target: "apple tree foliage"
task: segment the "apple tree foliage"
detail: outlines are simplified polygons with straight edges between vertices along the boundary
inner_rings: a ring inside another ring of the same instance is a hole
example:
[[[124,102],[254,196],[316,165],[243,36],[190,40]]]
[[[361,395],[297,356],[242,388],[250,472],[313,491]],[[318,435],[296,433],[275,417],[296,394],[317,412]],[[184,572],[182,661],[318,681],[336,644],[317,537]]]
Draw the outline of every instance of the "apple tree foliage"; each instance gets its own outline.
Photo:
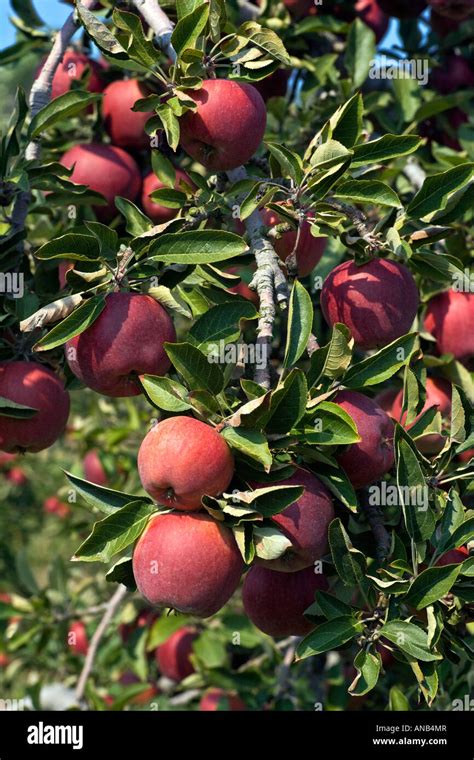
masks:
[[[91,207],[102,199],[86,187],[73,184],[57,157],[77,142],[104,138],[99,95],[88,93],[81,82],[30,117],[25,91],[19,86],[13,115],[0,143],[1,186],[0,263],[3,272],[22,272],[26,282],[22,299],[2,298],[0,326],[17,332],[17,325],[40,311],[43,320],[22,338],[35,354],[64,370],[78,405],[64,450],[24,464],[31,482],[22,498],[27,501],[44,492],[43,474],[53,463],[67,470],[68,483],[54,474],[57,492],[78,500],[55,540],[58,553],[47,574],[33,573],[24,545],[39,526],[31,506],[10,545],[1,544],[1,561],[15,594],[0,604],[1,640],[20,676],[40,657],[38,681],[54,672],[57,642],[66,633],[68,617],[107,597],[103,579],[134,589],[130,552],[157,505],[140,495],[133,459],[147,426],[162,415],[188,414],[218,426],[237,459],[233,492],[204,502],[208,513],[231,527],[245,562],[280,556],[287,543],[269,519],[296,499],[295,489],[274,489],[273,483],[291,475],[294,463],[305,463],[330,490],[337,506],[323,567],[331,583],[330,592],[319,591],[307,613],[316,628],[296,646],[296,705],[316,702],[307,670],[326,680],[324,702],[334,709],[347,708],[347,697],[335,696],[335,684],[344,682],[352,696],[372,695],[374,708],[402,709],[420,704],[450,707],[441,686],[461,695],[472,656],[473,559],[442,567],[435,563],[444,552],[467,543],[473,538],[473,465],[459,460],[459,454],[474,448],[473,375],[451,355],[436,356],[432,337],[423,330],[423,306],[431,296],[469,278],[471,264],[474,154],[471,124],[461,126],[457,150],[422,136],[427,120],[440,120],[453,107],[473,108],[469,90],[441,96],[412,78],[370,78],[376,51],[375,35],[359,18],[349,24],[330,15],[310,15],[296,23],[281,3],[264,2],[260,16],[242,21],[237,2],[179,0],[165,8],[176,23],[171,41],[178,58],[173,66],[146,31],[133,4],[105,2],[102,13],[77,7],[82,46],[94,44],[114,71],[146,78],[156,90],[135,108],[154,112],[146,131],[157,140],[149,161],[164,186],[153,199],[180,214],[158,227],[132,201],[117,198],[118,217],[108,226],[98,222]],[[173,368],[166,377],[143,376],[142,397],[109,401],[84,391],[63,363],[63,343],[89,327],[98,316],[125,256],[127,287],[150,294],[175,317],[179,341],[165,346]],[[179,119],[193,103],[186,94],[210,74],[255,83],[282,67],[291,69],[287,96],[269,99],[266,138],[243,178],[209,174],[183,162],[197,189],[176,190],[174,162],[181,160]],[[254,260],[247,236],[235,226],[263,206],[280,211],[285,221],[275,235],[298,227],[298,208],[313,212],[312,235],[328,237],[325,255],[309,277],[290,278],[288,308],[275,310],[268,388],[256,381],[252,361],[240,365],[235,344],[257,349],[258,305],[228,290],[240,281],[230,268],[249,272]],[[452,415],[440,453],[429,459],[416,448],[417,437],[442,430],[441,414],[427,411],[409,431],[397,423],[394,441],[395,465],[385,479],[386,501],[372,509],[367,488],[356,492],[334,457],[359,438],[354,420],[330,399],[341,386],[371,396],[394,384],[405,389],[407,414],[412,420],[424,408],[426,372],[434,368],[453,383]],[[343,323],[327,328],[318,301],[325,276],[350,254],[361,263],[376,255],[404,262],[416,279],[422,304],[414,330],[381,349],[361,354]],[[280,655],[278,647],[252,627],[236,601],[202,630],[194,651],[199,670],[188,682],[200,689],[206,683],[268,695]],[[137,629],[126,647],[139,682],[114,689],[114,710],[131,702],[147,682],[148,656],[185,618],[162,617],[144,632]],[[38,62],[50,50],[50,34],[29,0],[11,0],[18,41],[0,53],[6,71],[27,54]],[[472,21],[442,40],[415,19],[401,23],[402,57],[435,60],[452,44],[468,49],[474,38]],[[111,487],[86,482],[73,458],[99,444]],[[111,636],[98,660],[98,674],[115,668],[121,644]],[[30,197],[25,226],[17,227],[12,212],[22,193]],[[57,264],[63,260],[76,262],[62,291],[57,286]],[[346,670],[324,670],[327,652],[338,650]],[[25,145],[41,139],[42,160],[25,161]],[[421,488],[428,491],[423,510],[411,505],[405,495]],[[392,673],[384,670],[379,642],[396,658]],[[241,643],[232,659],[227,647],[232,631],[240,631]],[[103,689],[90,686],[86,696],[100,710]],[[11,340],[4,331],[0,358],[13,358]],[[18,492],[3,483],[4,497],[10,511]],[[60,662],[70,684],[75,681],[69,655]],[[382,524],[389,543],[381,553],[376,534]],[[211,363],[208,353],[217,343],[226,356]],[[64,544],[74,556],[72,569],[62,560]],[[265,662],[260,671],[243,663],[259,657]],[[267,487],[249,494],[249,481],[264,482]],[[1,406],[0,414],[19,415],[25,412]],[[283,211],[276,201],[289,201]]]

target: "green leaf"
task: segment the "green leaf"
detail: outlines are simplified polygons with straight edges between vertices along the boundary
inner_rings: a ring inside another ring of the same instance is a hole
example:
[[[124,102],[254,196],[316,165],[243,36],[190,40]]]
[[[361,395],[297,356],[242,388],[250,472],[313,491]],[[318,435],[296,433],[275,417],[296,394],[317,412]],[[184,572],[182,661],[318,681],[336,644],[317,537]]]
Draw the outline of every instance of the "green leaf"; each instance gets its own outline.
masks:
[[[389,693],[389,700],[388,709],[391,711],[410,711],[410,705],[409,701],[404,693],[396,686],[392,686]]]
[[[360,584],[366,572],[366,564],[364,556],[361,552],[353,548],[347,533],[340,518],[337,518],[330,523],[328,535],[332,558],[339,576],[345,585],[350,586],[355,586]]]
[[[261,433],[255,430],[251,430],[242,428],[226,427],[222,432],[223,437],[231,447],[243,454],[247,457],[262,464],[266,472],[269,472],[272,464],[272,457],[266,437]]]
[[[332,329],[330,343],[314,352],[311,357],[311,362],[309,370],[307,374],[308,388],[318,384],[321,377],[325,376],[332,379],[336,379],[344,374],[350,365],[352,357],[352,350],[350,346],[351,338],[350,330],[343,324],[336,323]]]
[[[371,691],[377,683],[379,677],[381,666],[380,657],[367,651],[361,649],[357,654],[354,660],[354,665],[357,669],[358,673],[356,677],[349,687],[348,692],[354,696],[361,696]]]
[[[169,105],[165,103],[156,109],[156,113],[163,126],[168,144],[172,149],[176,151],[180,138],[180,123],[178,118]]]
[[[35,257],[41,260],[47,260],[56,258],[83,261],[93,261],[100,257],[100,249],[97,239],[93,235],[89,235],[74,233],[67,233],[42,245],[35,253]]]
[[[97,18],[97,17],[80,3],[75,6],[80,20],[89,35],[99,48],[103,52],[110,56],[125,59],[129,57],[126,50],[124,48],[104,23]]]
[[[344,163],[351,157],[353,151],[350,151],[343,145],[335,140],[328,140],[328,141],[318,146],[311,157],[310,163],[316,170],[325,170]]]
[[[441,553],[446,546],[451,542],[451,538],[455,531],[464,523],[464,506],[456,490],[450,489],[449,496],[442,519],[437,529],[437,553]]]
[[[12,8],[27,27],[31,27],[37,29],[43,27],[44,23],[37,13],[32,1],[33,0],[10,0]]]
[[[225,642],[222,638],[222,635],[215,631],[205,629],[193,643],[192,646],[194,653],[198,659],[206,669],[222,668],[226,665],[228,657]]]
[[[107,515],[111,515],[126,505],[136,500],[136,496],[97,485],[76,476],[64,470],[66,476],[78,494],[84,498],[87,503]],[[151,505],[151,498],[149,502]]]
[[[151,221],[148,218],[136,205],[129,200],[119,196],[115,196],[115,204],[117,208],[126,220],[126,230],[130,235],[138,237],[151,229],[152,225]]]
[[[93,324],[105,307],[105,297],[101,295],[99,296],[94,296],[83,303],[78,307],[67,317],[54,327],[42,338],[34,345],[34,351],[47,351],[62,345],[72,338],[80,334]]]
[[[344,377],[344,385],[350,388],[361,388],[382,383],[398,372],[401,367],[408,364],[419,343],[417,333],[410,333],[399,338],[373,355],[354,365],[350,368]]]
[[[364,109],[362,96],[358,93],[348,101],[344,105],[340,106],[330,120],[330,127],[332,131],[332,138],[348,148],[352,148],[358,140],[362,130],[363,109]]]
[[[270,561],[282,557],[285,553],[292,545],[292,541],[280,531],[277,526],[255,526],[253,531],[255,539],[255,548],[256,556],[265,561]]]
[[[434,212],[446,207],[448,195],[452,192],[457,191],[469,182],[472,176],[474,165],[473,163],[466,163],[461,165],[440,173],[427,177],[420,190],[414,197],[408,206],[406,211],[409,218],[416,219],[421,219]]]
[[[180,615],[161,615],[153,624],[150,631],[147,643],[147,651],[154,651],[159,646],[167,641],[173,633],[174,633],[186,623],[186,616]]]
[[[9,399],[0,396],[0,416],[1,416],[19,419],[29,419],[35,416],[39,410],[35,408],[19,404]]]
[[[287,176],[294,180],[295,184],[300,184],[304,175],[301,158],[295,153],[291,151],[282,145],[269,142],[265,142],[266,145],[271,154],[276,160],[280,166],[283,172],[283,176]]]
[[[441,655],[432,653],[429,648],[427,634],[419,627],[415,624],[400,620],[393,620],[383,625],[379,631],[380,635],[386,638],[393,643],[404,652],[412,657],[425,662],[441,659]]]
[[[162,235],[150,245],[148,261],[161,261],[173,264],[202,264],[223,261],[240,255],[248,250],[248,246],[240,236],[230,232],[214,230],[194,230],[172,234],[168,233]]]
[[[444,566],[428,568],[416,577],[404,599],[405,602],[413,606],[417,609],[423,609],[434,602],[439,600],[448,593],[455,582],[460,572],[462,565],[448,565]]]
[[[305,427],[304,432],[301,434],[305,441],[313,445],[347,445],[358,442],[361,440],[354,422],[348,413],[337,404],[332,402],[320,402],[316,408],[316,415],[312,418],[313,428]]]
[[[315,596],[315,601],[305,612],[305,616],[311,619],[323,616],[330,620],[340,617],[346,616],[350,616],[352,611],[350,606],[333,595],[321,590],[317,590]]]
[[[120,29],[129,33],[129,38],[127,47],[127,51],[130,57],[145,67],[152,68],[160,61],[161,55],[160,50],[155,47],[154,43],[146,38],[140,16],[135,13],[120,11],[115,8],[113,12],[113,23]]]
[[[394,190],[384,183],[376,180],[348,180],[338,185],[334,195],[335,197],[347,200],[351,202],[367,203],[397,208],[401,206],[400,200]]]
[[[113,566],[106,574],[105,578],[107,582],[113,582],[125,585],[129,591],[136,591],[136,584],[133,572],[133,565],[132,558],[128,557],[123,557],[116,562]]]
[[[200,317],[191,328],[189,335],[194,339],[201,350],[207,349],[208,353],[213,347],[219,352],[219,345],[210,346],[210,344],[226,343],[237,340],[241,333],[240,319],[254,319],[258,316],[255,307],[251,302],[243,301],[232,301],[215,306]]]
[[[347,44],[344,62],[347,70],[351,76],[355,90],[362,86],[368,75],[376,53],[376,43],[374,31],[357,17],[350,27],[347,39]]]
[[[143,531],[151,515],[156,511],[156,507],[148,502],[136,500],[115,511],[99,522],[95,523],[91,534],[81,545],[73,557],[75,561],[91,561],[109,562],[112,557],[136,541]]]
[[[265,424],[265,428],[268,433],[277,434],[281,434],[289,432],[297,424],[304,414],[306,405],[307,395],[307,387],[305,375],[301,370],[293,369],[284,379],[280,381],[276,389],[271,392],[270,401],[270,407]]]
[[[353,149],[354,153],[352,162],[352,166],[364,166],[371,163],[381,163],[407,155],[416,151],[423,141],[420,137],[412,135],[398,135],[386,134],[381,138],[357,145]]]
[[[148,375],[144,375],[141,379],[141,383],[148,399],[158,408],[167,411],[177,413],[185,411],[193,408],[191,404],[186,401],[188,393],[187,389],[179,383],[166,377]]]
[[[296,652],[296,657],[298,661],[330,650],[337,649],[349,641],[355,636],[362,631],[362,624],[356,622],[352,616],[342,616],[321,624],[316,629],[306,636],[298,646]]]
[[[185,205],[186,201],[186,194],[179,190],[167,188],[162,188],[152,192],[149,197],[150,197],[152,201],[166,208],[179,209]]]
[[[207,23],[209,16],[209,3],[204,3],[194,8],[189,14],[181,18],[178,22],[170,39],[178,57],[186,48],[193,48],[198,38],[202,33]]]
[[[294,365],[304,352],[311,332],[313,320],[313,310],[311,298],[306,289],[296,280],[293,287],[290,299],[288,322],[288,332],[283,367],[289,367]]]
[[[189,343],[165,343],[164,346],[167,354],[175,368],[183,377],[191,389],[200,390],[206,390],[213,394],[218,394],[223,390],[225,382],[223,373],[217,365],[210,362],[208,358],[197,348]]]
[[[101,99],[100,95],[78,90],[71,90],[55,98],[51,101],[34,116],[29,126],[28,133],[29,139],[34,139],[51,127],[55,125],[62,120],[74,116],[82,111],[93,103]]]
[[[410,536],[418,543],[431,537],[435,526],[434,516],[426,497],[427,489],[425,478],[415,451],[407,441],[402,436],[401,427],[397,425],[394,441],[397,467],[397,479],[406,528]]]

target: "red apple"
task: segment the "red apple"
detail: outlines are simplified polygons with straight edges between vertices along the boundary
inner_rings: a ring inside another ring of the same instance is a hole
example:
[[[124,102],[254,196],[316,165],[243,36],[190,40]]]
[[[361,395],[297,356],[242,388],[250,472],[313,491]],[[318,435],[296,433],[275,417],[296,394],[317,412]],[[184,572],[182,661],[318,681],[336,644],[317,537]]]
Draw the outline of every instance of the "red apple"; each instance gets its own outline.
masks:
[[[472,458],[474,458],[474,449],[470,449],[465,451],[458,455],[459,460],[463,463],[469,463]]]
[[[82,621],[74,621],[70,626],[67,639],[68,644],[73,654],[78,655],[86,655],[88,651],[89,645],[86,628]]]
[[[199,634],[196,629],[190,626],[186,626],[174,632],[163,644],[157,648],[155,655],[157,664],[160,671],[164,676],[177,682],[181,682],[185,678],[194,672],[194,667],[189,657],[193,652],[192,644]]]
[[[6,477],[9,482],[18,487],[23,487],[29,481],[23,469],[19,467],[14,467],[7,473]]]
[[[0,467],[7,467],[17,458],[15,454],[9,454],[2,452],[0,452]]]
[[[83,470],[85,479],[100,486],[106,486],[108,483],[108,479],[104,468],[97,451],[95,449],[88,452],[84,458],[83,463]]]
[[[86,68],[90,68],[90,74],[87,89],[90,92],[99,93],[103,91],[104,83],[101,77],[102,71],[102,66],[96,61],[84,54],[73,50],[68,50],[65,53],[61,62],[57,68],[53,77],[51,97],[53,99],[68,92],[71,88],[72,82],[81,78]],[[36,78],[40,75],[44,62],[38,69],[36,73]]]
[[[474,358],[474,293],[467,293],[450,290],[437,295],[429,301],[425,316],[424,324],[425,330],[431,334],[436,340],[438,349],[440,354],[453,354],[456,359],[470,367]]]
[[[4,416],[0,416],[0,449],[9,453],[25,451],[37,452],[49,447],[58,439],[65,429],[70,407],[69,394],[65,391],[63,382],[48,367],[33,362],[19,361],[0,362],[0,396],[22,405],[38,410],[35,415],[27,419],[22,419]]]
[[[305,220],[302,224],[296,252],[296,259],[298,267],[298,273],[300,277],[307,276],[321,259],[327,244],[327,238],[321,237],[314,237],[311,233],[311,224]],[[274,248],[280,259],[284,262],[288,256],[292,253],[297,239],[297,230],[291,230],[281,234],[281,237],[272,241]],[[270,227],[283,223],[284,219],[270,209],[263,209],[261,212],[261,217],[264,224]],[[311,213],[307,215],[311,219]]]
[[[152,518],[136,545],[133,554],[133,571],[139,592],[150,604],[160,607],[170,607],[178,611],[204,618],[213,615],[225,605],[237,588],[243,568],[243,561],[231,530],[207,515],[193,515],[181,513],[166,513]]]
[[[238,267],[230,267],[224,270],[230,274],[240,275],[242,281],[237,285],[233,286],[229,288],[230,291],[239,295],[257,305],[259,304],[259,299],[258,295],[255,291],[251,290],[249,286],[242,277],[242,270]]]
[[[162,224],[176,217],[178,210],[174,208],[167,208],[154,201],[148,196],[153,192],[166,186],[152,171],[144,178],[141,202],[142,208],[145,214],[156,224]],[[176,174],[175,189],[180,190],[179,185],[181,181],[194,188],[196,187],[185,172],[176,168]]]
[[[200,711],[243,711],[247,710],[246,704],[242,701],[238,695],[227,692],[220,688],[215,687],[206,691],[203,695],[198,706]]]
[[[361,441],[348,446],[344,452],[337,457],[337,461],[346,473],[354,488],[362,488],[371,484],[378,480],[391,469],[394,462],[393,440],[394,426],[388,415],[371,399],[356,391],[345,390],[338,393],[333,401],[343,408],[353,419],[356,425]]]
[[[282,572],[294,572],[310,566],[323,557],[328,551],[328,527],[334,516],[334,509],[332,499],[328,491],[316,477],[306,470],[298,468],[292,476],[284,480],[271,484],[280,486],[287,485],[298,485],[306,487],[303,495],[295,502],[278,514],[273,515],[272,520],[285,536],[292,542],[292,546],[279,558],[272,560],[257,560],[265,567]],[[254,487],[264,487],[263,483]]]
[[[245,612],[255,626],[265,633],[273,637],[286,637],[292,635],[302,636],[308,633],[314,628],[314,624],[304,617],[305,610],[314,602],[316,590],[326,590],[328,586],[326,579],[321,573],[316,573],[313,567],[290,573],[282,573],[257,565],[252,567],[246,575],[243,586],[242,595]]]
[[[60,519],[64,519],[69,515],[71,510],[68,505],[61,501],[56,497],[52,496],[47,498],[43,503],[43,508],[44,512],[51,514],[56,514]]]
[[[135,79],[124,80],[114,81],[105,88],[102,110],[106,130],[110,137],[113,144],[124,148],[140,150],[150,147],[150,136],[146,133],[144,128],[146,123],[154,114],[153,112],[131,111],[137,101],[146,97],[149,93],[145,86]]]
[[[148,432],[141,445],[138,456],[138,470],[143,487],[156,501],[164,506],[180,510],[193,511],[200,510],[203,495],[218,496],[228,487],[234,473],[234,458],[225,440],[215,429],[204,423],[191,417],[175,416],[162,421],[156,425]]]
[[[286,94],[290,72],[287,70],[279,68],[274,71],[274,72],[264,79],[255,82],[253,86],[257,89],[265,103],[272,97],[284,97]]]
[[[127,671],[121,675],[119,679],[119,683],[124,686],[128,686],[143,683],[143,691],[138,694],[131,699],[129,703],[136,705],[144,705],[149,703],[152,698],[158,695],[160,691],[155,684],[142,682],[140,678],[136,674],[131,671]]]
[[[446,380],[442,378],[428,378],[426,382],[426,400],[421,412],[410,425],[406,426],[406,412],[402,416],[403,390],[398,393],[393,403],[391,415],[405,427],[409,430],[419,418],[421,414],[436,405],[444,420],[448,422],[451,415],[451,400],[452,388],[450,383]],[[443,435],[436,433],[424,435],[417,440],[417,446],[420,451],[427,454],[435,454],[440,452],[446,442],[446,438]]]
[[[10,659],[6,653],[2,652],[0,652],[0,668],[4,668],[7,667],[10,662]]]
[[[74,145],[62,157],[60,162],[68,168],[74,167],[70,180],[75,183],[89,186],[92,190],[102,194],[107,201],[107,205],[94,207],[98,219],[104,223],[110,222],[116,215],[115,198],[120,196],[132,201],[136,199],[140,191],[142,182],[139,169],[133,158],[119,147],[95,143]]]
[[[358,267],[353,260],[344,262],[334,268],[325,280],[321,294],[321,308],[327,323],[331,326],[338,322],[344,324],[349,328],[357,346],[364,350],[384,347],[409,331],[417,312],[419,301],[418,289],[412,275],[406,267],[396,262],[384,259],[375,259]]]
[[[62,261],[59,263],[58,270],[59,287],[62,291],[67,285],[67,281],[66,277],[68,272],[74,269],[75,263],[71,261]]]
[[[368,26],[374,31],[377,43],[381,40],[387,31],[389,24],[389,18],[383,11],[377,0],[355,0],[355,2],[338,2],[329,4],[325,3],[318,6],[318,12],[325,14],[332,14],[337,18],[349,22],[353,21],[357,16]]]
[[[67,342],[65,351],[68,364],[75,375],[89,387],[98,392],[111,397],[121,397],[139,395],[141,390],[136,383],[136,377],[143,374],[164,375],[171,365],[163,347],[164,342],[177,340],[172,320],[164,308],[150,296],[129,292],[117,292],[106,295],[106,306],[94,323],[82,333]]]
[[[469,553],[467,549],[463,546],[450,550],[446,552],[439,558],[435,564],[435,566],[444,566],[454,564],[459,564],[463,562],[469,557]]]
[[[374,400],[385,412],[389,413],[392,411],[393,403],[399,392],[398,388],[394,387],[390,387],[379,392],[374,398]]]
[[[308,15],[313,15],[317,13],[316,3],[312,0],[283,0],[283,3],[293,18],[297,20],[303,18]]]
[[[181,137],[181,145],[188,154],[212,171],[231,170],[247,162],[257,150],[264,135],[266,123],[266,113],[264,101],[256,89],[251,85],[227,79],[213,79],[204,81],[200,90],[189,91],[189,95],[197,104],[197,111],[187,111],[180,121]]]

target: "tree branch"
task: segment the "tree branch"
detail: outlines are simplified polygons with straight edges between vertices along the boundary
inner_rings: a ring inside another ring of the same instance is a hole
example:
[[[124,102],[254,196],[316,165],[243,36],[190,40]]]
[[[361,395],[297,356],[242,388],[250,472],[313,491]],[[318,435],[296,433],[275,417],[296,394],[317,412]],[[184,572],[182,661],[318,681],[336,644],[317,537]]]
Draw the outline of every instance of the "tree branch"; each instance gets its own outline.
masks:
[[[115,592],[107,604],[104,614],[92,637],[81,673],[75,691],[78,702],[82,700],[85,690],[88,678],[92,670],[99,645],[102,638],[108,626],[122,601],[127,593],[127,588],[123,585],[119,585]]]

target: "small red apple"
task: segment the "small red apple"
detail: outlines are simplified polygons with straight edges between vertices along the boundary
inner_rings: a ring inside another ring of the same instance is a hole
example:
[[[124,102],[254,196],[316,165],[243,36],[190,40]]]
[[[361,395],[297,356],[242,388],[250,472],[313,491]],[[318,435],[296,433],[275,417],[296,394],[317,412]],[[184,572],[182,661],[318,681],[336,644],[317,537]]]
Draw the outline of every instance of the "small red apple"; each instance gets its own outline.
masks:
[[[242,596],[245,612],[255,626],[265,633],[273,637],[284,637],[294,635],[302,636],[307,634],[314,628],[314,624],[304,617],[304,612],[313,603],[316,590],[325,590],[329,587],[326,578],[320,573],[316,573],[313,566],[296,572],[287,572],[283,573],[256,565],[249,570],[245,577],[242,592]]]
[[[71,511],[69,506],[65,503],[60,501],[57,497],[52,496],[47,498],[43,503],[43,508],[44,512],[57,515],[60,519],[64,519],[69,515]]]
[[[449,290],[435,296],[429,301],[424,322],[425,330],[431,334],[436,340],[439,353],[444,354],[453,354],[455,358],[464,364],[469,368],[473,364],[474,354],[474,293],[467,293]]]
[[[106,486],[108,483],[108,479],[103,465],[99,457],[97,450],[93,449],[86,454],[83,461],[83,470],[85,479],[100,486]]]
[[[361,441],[348,446],[344,452],[337,456],[337,460],[346,473],[353,486],[357,489],[365,487],[378,480],[391,469],[394,462],[393,440],[394,426],[390,418],[376,402],[364,395],[356,391],[344,390],[336,395],[333,401],[343,408],[353,419],[356,425]]]
[[[138,456],[138,470],[143,487],[158,503],[178,510],[193,511],[200,510],[203,495],[218,496],[228,487],[234,473],[234,458],[224,438],[212,427],[191,417],[175,416],[162,421],[156,425],[148,432],[141,445]]]
[[[162,675],[177,682],[181,682],[185,678],[194,672],[194,667],[190,659],[193,650],[192,645],[198,634],[197,630],[190,626],[185,626],[176,631],[162,644],[157,649],[155,655],[158,667]]]
[[[446,552],[439,558],[435,564],[437,566],[444,566],[454,564],[459,564],[463,562],[469,557],[469,553],[466,547],[462,546],[455,549],[450,550]]]
[[[363,350],[384,347],[409,331],[417,312],[419,301],[418,289],[410,271],[400,263],[385,259],[378,258],[359,266],[352,260],[344,262],[334,268],[325,280],[321,294],[321,308],[326,321],[331,326],[338,322],[344,324],[349,328],[357,346]]]
[[[19,467],[14,467],[9,470],[6,476],[7,480],[14,485],[18,487],[23,487],[28,482],[28,478],[25,473],[23,469]]]
[[[199,706],[199,711],[243,711],[247,710],[246,704],[242,701],[238,695],[227,692],[220,688],[215,687],[208,690],[204,693],[200,701]]]
[[[213,615],[225,605],[238,586],[243,568],[243,561],[231,530],[207,515],[193,515],[175,512],[158,515],[151,520],[135,547],[133,555],[133,571],[139,592],[150,604],[160,607],[170,607],[178,611],[204,618]]]
[[[104,223],[110,222],[116,215],[115,198],[120,196],[132,201],[136,199],[140,191],[142,183],[140,172],[135,160],[120,147],[95,143],[74,145],[62,157],[60,162],[68,168],[74,167],[70,180],[75,183],[89,186],[92,190],[102,194],[107,201],[107,205],[94,207],[98,219]]]
[[[53,99],[71,90],[72,82],[81,78],[86,68],[90,68],[90,73],[87,90],[94,93],[101,93],[104,87],[104,83],[101,77],[102,73],[102,66],[96,61],[84,54],[73,50],[68,50],[65,53],[61,62],[58,66],[53,77],[51,97]],[[41,74],[44,63],[37,69],[36,78]]]
[[[150,147],[150,136],[146,133],[144,128],[147,121],[153,116],[153,112],[131,111],[137,101],[146,97],[149,93],[145,86],[136,79],[114,81],[105,88],[102,110],[106,130],[110,137],[113,144],[125,148],[140,150]]]
[[[86,655],[88,651],[89,645],[86,628],[82,621],[74,621],[70,626],[68,633],[67,642],[73,654],[78,655]]]
[[[65,350],[67,361],[74,374],[88,386],[99,393],[113,397],[121,397],[139,395],[140,389],[135,380],[141,374],[164,375],[171,365],[163,347],[164,342],[174,342],[176,338],[173,322],[163,306],[149,296],[130,292],[117,292],[106,295],[106,306],[94,323],[82,333],[67,342]]]
[[[181,145],[188,154],[212,171],[224,171],[233,169],[246,163],[256,152],[264,135],[266,123],[266,111],[264,101],[256,89],[251,85],[227,79],[212,79],[203,81],[202,89],[189,91],[189,95],[197,104],[197,110],[186,112],[180,121],[181,137]]]
[[[0,396],[22,405],[38,410],[32,418],[22,419],[4,416],[0,417],[0,449],[10,453],[24,451],[37,452],[49,447],[58,439],[65,429],[70,407],[69,394],[65,391],[63,382],[48,367],[33,362],[20,361],[0,362]]]
[[[474,87],[474,71],[469,63],[463,56],[454,54],[446,57],[441,66],[433,69],[431,76],[431,83],[434,89],[443,94],[448,94],[456,92],[460,89]]]

